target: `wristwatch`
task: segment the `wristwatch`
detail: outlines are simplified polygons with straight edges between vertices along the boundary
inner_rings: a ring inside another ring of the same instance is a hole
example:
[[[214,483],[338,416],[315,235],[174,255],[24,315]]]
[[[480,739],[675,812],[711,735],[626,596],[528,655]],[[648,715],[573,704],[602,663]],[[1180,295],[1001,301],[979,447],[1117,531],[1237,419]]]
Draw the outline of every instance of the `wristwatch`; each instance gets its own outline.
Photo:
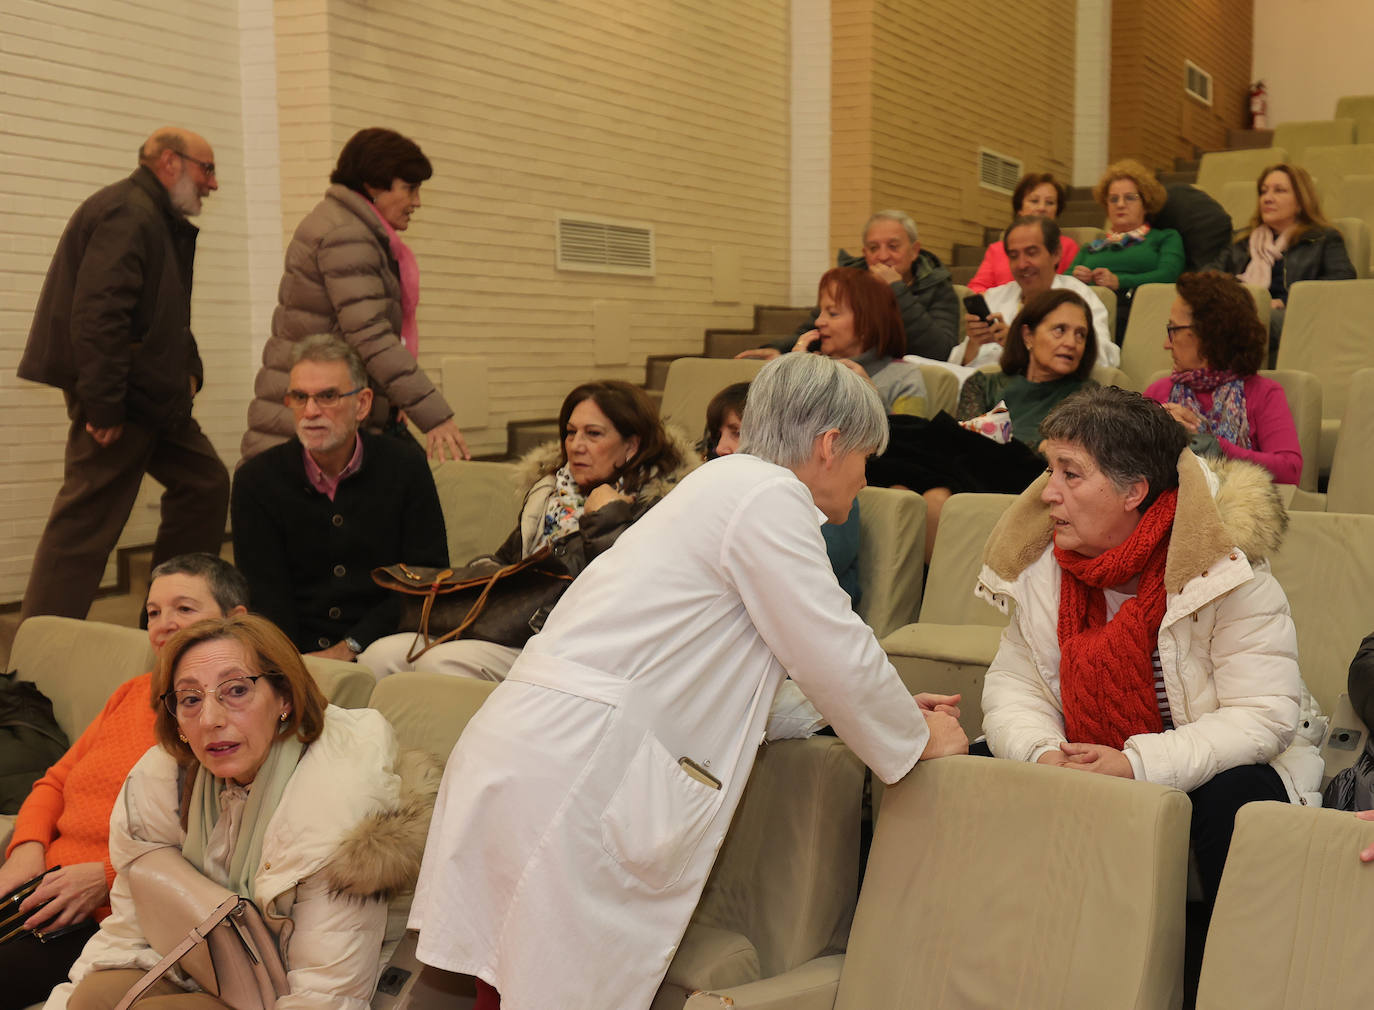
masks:
[[[350,636],[345,636],[342,640],[343,644],[354,653],[355,657],[363,651],[363,649],[356,639]]]

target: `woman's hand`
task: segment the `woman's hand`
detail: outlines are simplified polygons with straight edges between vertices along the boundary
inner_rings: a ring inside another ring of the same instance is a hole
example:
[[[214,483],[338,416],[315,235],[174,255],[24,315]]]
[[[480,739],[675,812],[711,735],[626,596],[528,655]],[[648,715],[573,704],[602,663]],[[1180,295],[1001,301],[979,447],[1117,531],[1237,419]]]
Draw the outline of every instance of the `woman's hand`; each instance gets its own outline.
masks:
[[[1274,310],[1285,308],[1286,304],[1282,299],[1274,298],[1271,301],[1271,309]]]
[[[1162,405],[1170,415],[1184,427],[1191,434],[1196,434],[1202,422],[1202,418],[1194,412],[1181,404],[1173,403],[1164,403]]]
[[[811,343],[821,339],[821,335],[817,329],[812,329],[800,335],[792,348],[793,353],[807,353],[810,349]]]
[[[1359,858],[1363,862],[1374,862],[1374,844],[1371,844],[1362,851]],[[1367,810],[1356,813],[1356,817],[1362,820],[1370,821],[1374,821],[1374,810]]]
[[[1000,313],[992,313],[985,322],[977,316],[966,315],[967,343],[965,348],[963,364],[970,364],[985,344],[994,343],[1004,346],[1007,338],[1008,328]]]
[[[1064,766],[1070,768],[1125,778],[1134,779],[1134,773],[1130,761],[1122,751],[1104,745],[1066,742],[1059,746],[1066,759]]]
[[[926,760],[951,755],[968,753],[968,739],[956,718],[944,712],[922,711],[929,733],[928,742],[919,759]]]
[[[461,432],[451,417],[426,433],[427,455],[431,459],[443,462],[446,451],[453,460],[466,460],[472,458]]]
[[[747,349],[736,354],[734,359],[751,359],[769,361],[781,356],[781,352],[777,349],[772,347],[755,348]]]
[[[1119,278],[1110,270],[1103,267],[1093,269],[1091,283],[1101,287],[1108,288],[1115,291],[1119,289]]]
[[[837,359],[839,364],[853,371],[872,385],[872,380],[865,368],[852,359]]]
[[[941,712],[958,719],[960,715],[958,704],[961,699],[961,694],[949,695],[943,695],[924,692],[912,695],[922,712]]]
[[[607,504],[614,501],[623,501],[633,504],[635,497],[620,492],[610,484],[600,484],[587,496],[584,507],[584,513],[595,512]]]
[[[33,930],[49,930],[58,929],[90,918],[96,909],[107,902],[109,897],[104,864],[96,861],[65,866],[48,874],[33,893],[20,904],[20,911],[33,912],[24,923],[25,928]]]
[[[7,894],[24,883],[41,874],[46,867],[46,851],[43,843],[36,841],[29,841],[16,846],[11,855],[0,867],[0,896]]]
[[[1093,279],[1094,273],[1093,269],[1081,264],[1074,267],[1072,271],[1072,276],[1081,282],[1086,284],[1090,284],[1094,283]]]

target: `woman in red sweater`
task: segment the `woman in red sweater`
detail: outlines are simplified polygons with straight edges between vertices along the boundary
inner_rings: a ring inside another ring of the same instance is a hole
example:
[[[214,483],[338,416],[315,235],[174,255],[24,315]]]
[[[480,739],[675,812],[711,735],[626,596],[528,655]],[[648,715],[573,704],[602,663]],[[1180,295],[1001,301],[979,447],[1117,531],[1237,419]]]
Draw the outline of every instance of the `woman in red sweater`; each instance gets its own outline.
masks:
[[[115,875],[108,856],[108,827],[112,808],[131,768],[154,743],[155,712],[150,697],[151,672],[123,683],[67,753],[37,782],[19,812],[4,864],[0,864],[0,896],[49,869],[58,866],[19,907],[30,914],[22,925],[38,934],[53,934],[76,924],[85,926],[43,942],[30,933],[0,945],[0,977],[7,981],[0,993],[0,1010],[18,1010],[46,999],[51,988],[62,981],[100,920],[109,914],[109,891]],[[186,554],[155,567],[146,603],[149,639],[156,653],[177,630],[203,619],[246,612],[248,589],[245,578],[230,563],[209,554]]]

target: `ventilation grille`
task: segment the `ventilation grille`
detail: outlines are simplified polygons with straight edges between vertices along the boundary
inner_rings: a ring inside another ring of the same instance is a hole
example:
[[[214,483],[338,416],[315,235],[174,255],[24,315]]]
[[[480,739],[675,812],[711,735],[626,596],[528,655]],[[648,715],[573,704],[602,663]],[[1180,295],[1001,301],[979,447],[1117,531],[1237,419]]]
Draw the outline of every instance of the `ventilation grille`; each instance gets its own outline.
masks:
[[[978,153],[979,161],[978,169],[980,186],[1010,195],[1014,190],[1022,174],[1022,162],[1006,157],[989,150],[980,148]]]
[[[1212,106],[1212,76],[1190,61],[1185,61],[1185,90],[1187,94],[1209,106]]]
[[[612,221],[585,216],[560,216],[557,221],[557,269],[564,270],[651,276],[655,273],[654,234],[651,226],[633,223]]]

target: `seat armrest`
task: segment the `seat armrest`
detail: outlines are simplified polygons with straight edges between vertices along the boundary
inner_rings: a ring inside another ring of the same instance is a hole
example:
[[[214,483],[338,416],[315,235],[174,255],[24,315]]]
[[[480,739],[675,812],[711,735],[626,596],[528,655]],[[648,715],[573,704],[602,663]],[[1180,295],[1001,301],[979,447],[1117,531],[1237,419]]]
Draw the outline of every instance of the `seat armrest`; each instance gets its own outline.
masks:
[[[683,1010],[826,1010],[833,1010],[835,1002],[844,955],[836,954],[817,958],[781,975],[735,987],[694,993],[685,1003]]]
[[[995,657],[1002,632],[1001,628],[982,625],[948,625],[916,622],[899,629],[880,641],[882,646],[889,656],[913,657],[952,663],[989,666]]]
[[[693,921],[689,926],[667,971],[665,982],[686,990],[727,988],[758,980],[761,974],[758,953],[751,941],[739,933]]]

